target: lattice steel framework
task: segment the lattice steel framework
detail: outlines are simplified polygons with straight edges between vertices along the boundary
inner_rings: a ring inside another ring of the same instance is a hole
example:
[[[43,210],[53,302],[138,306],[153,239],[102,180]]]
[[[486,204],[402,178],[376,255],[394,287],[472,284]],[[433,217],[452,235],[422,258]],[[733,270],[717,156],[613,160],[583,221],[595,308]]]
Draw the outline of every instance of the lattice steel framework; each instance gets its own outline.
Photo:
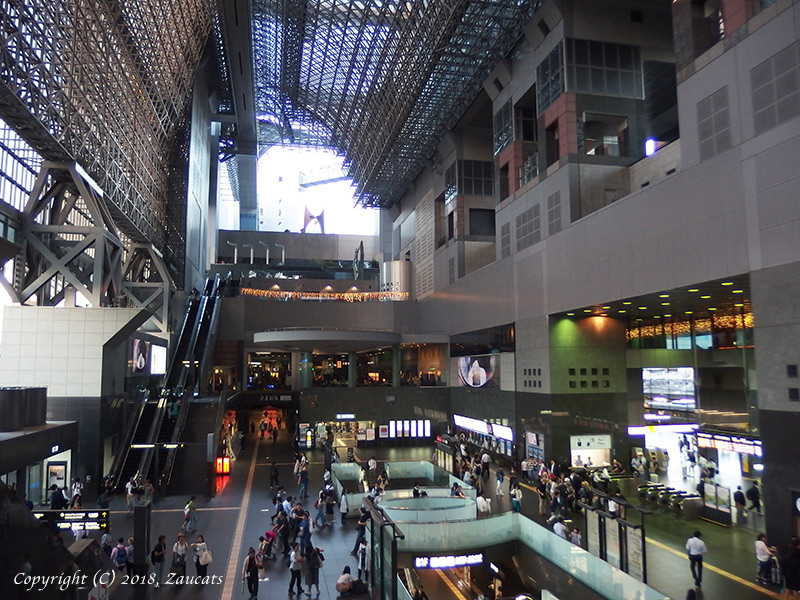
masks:
[[[541,1],[530,0],[253,0],[254,63],[256,72],[256,101],[259,113],[259,144],[314,142],[338,148],[347,159],[361,205],[387,207],[397,202],[431,157],[446,130],[452,127],[474,100],[491,70],[513,47]]]
[[[0,0],[2,51],[0,55],[0,116],[46,159],[65,162],[77,161],[99,184],[120,228],[133,240],[151,242],[161,249],[165,245],[168,163],[173,135],[189,105],[192,81],[208,36],[215,2],[207,0]]]

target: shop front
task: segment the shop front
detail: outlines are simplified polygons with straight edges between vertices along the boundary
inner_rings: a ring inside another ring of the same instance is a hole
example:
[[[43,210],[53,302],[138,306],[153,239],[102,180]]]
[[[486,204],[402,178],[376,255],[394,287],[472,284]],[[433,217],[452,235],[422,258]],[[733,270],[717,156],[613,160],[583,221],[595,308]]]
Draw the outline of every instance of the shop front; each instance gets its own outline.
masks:
[[[699,427],[698,423],[666,423],[649,425],[628,427],[628,435],[632,437],[631,459],[645,457],[651,473],[666,475],[671,479],[677,480],[682,478],[693,477],[691,458],[697,459],[697,447],[694,434]]]
[[[763,468],[762,457],[762,443],[760,439],[754,436],[703,429],[699,429],[696,434],[697,445],[700,452],[706,459],[714,460],[717,466],[718,478],[720,482],[734,486],[740,484],[743,478],[760,480]]]

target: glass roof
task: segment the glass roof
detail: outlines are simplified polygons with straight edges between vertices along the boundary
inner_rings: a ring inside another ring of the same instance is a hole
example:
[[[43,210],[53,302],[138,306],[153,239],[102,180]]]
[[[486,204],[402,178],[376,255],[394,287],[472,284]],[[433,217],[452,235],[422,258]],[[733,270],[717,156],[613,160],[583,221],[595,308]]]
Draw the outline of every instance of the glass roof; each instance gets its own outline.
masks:
[[[396,203],[432,156],[444,133],[456,123],[483,87],[483,83],[498,61],[510,52],[541,1],[537,0],[252,0],[253,51],[258,143],[261,149],[276,144],[313,144],[335,148],[344,156],[357,190],[358,201],[366,207],[388,207]]]

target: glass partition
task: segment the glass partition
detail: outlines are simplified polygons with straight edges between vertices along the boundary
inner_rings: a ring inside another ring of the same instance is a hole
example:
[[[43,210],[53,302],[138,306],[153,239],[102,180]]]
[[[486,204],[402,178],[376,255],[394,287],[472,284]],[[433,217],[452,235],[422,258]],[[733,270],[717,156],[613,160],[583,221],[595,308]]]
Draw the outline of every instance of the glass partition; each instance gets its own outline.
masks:
[[[440,552],[465,551],[516,540],[524,544],[581,582],[607,598],[615,600],[667,600],[664,595],[571,543],[559,537],[537,523],[517,513],[507,513],[483,519],[444,523],[403,523],[404,539],[398,541],[398,551],[411,553],[420,552],[427,554]]]

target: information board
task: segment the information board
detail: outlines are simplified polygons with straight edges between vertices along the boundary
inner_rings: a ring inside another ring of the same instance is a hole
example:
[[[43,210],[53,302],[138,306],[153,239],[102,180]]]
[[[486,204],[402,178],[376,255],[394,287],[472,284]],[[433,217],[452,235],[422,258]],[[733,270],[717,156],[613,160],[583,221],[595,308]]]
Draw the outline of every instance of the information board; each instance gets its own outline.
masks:
[[[629,575],[641,581],[645,581],[644,538],[642,528],[635,526],[626,526],[627,542],[627,571]]]
[[[620,541],[619,524],[613,519],[605,518],[605,539],[606,543],[605,547],[606,553],[605,560],[611,565],[619,569],[621,566],[621,560]]]
[[[602,550],[600,540],[600,516],[595,510],[585,510],[586,520],[586,524],[587,548],[590,553],[602,559]]]

